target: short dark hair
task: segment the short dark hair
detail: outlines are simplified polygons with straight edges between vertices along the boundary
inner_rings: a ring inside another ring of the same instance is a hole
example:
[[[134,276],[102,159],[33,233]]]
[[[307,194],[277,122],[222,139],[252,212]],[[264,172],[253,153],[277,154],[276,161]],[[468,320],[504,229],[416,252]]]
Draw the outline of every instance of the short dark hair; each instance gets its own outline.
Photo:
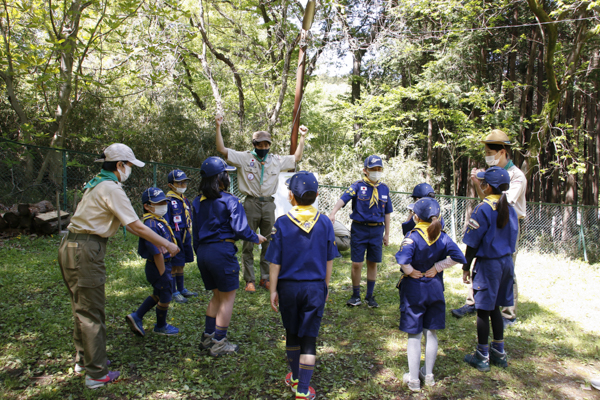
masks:
[[[120,161],[104,161],[102,165],[102,169],[112,172],[116,171],[117,169],[117,163]]]
[[[298,205],[305,206],[311,205],[315,202],[317,195],[317,193],[313,191],[308,191],[303,194],[303,196],[299,197],[295,195],[293,195],[295,200]]]
[[[490,150],[496,151],[505,150],[507,155],[507,158],[511,159],[511,147],[507,145],[499,144],[487,144],[486,142],[486,144]]]

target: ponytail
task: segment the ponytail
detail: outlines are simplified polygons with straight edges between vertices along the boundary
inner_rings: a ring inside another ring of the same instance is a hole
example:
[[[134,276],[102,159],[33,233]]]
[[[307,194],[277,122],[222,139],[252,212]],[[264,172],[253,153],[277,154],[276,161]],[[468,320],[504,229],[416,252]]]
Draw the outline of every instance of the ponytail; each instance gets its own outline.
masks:
[[[434,241],[440,234],[442,227],[438,217],[434,216],[432,217],[431,218],[431,222],[428,228],[427,229],[428,236],[430,241]]]
[[[498,189],[492,188],[495,194],[502,194],[497,204],[496,209],[498,212],[497,221],[496,225],[498,229],[504,228],[509,221],[509,217],[510,217],[508,201],[506,195],[505,191],[507,191],[509,187],[509,184],[501,184]],[[496,193],[495,192],[500,192]]]

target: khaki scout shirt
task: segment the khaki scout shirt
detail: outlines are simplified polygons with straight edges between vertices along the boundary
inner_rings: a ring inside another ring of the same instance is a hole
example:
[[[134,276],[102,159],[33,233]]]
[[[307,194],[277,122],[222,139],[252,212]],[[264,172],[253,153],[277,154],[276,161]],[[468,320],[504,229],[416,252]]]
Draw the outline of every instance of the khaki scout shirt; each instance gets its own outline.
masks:
[[[268,154],[266,162],[264,166],[264,174],[262,187],[260,184],[261,174],[261,164],[253,154],[249,151],[236,151],[231,149],[227,149],[228,153],[227,159],[230,164],[238,168],[238,183],[239,189],[243,194],[258,197],[265,197],[274,195],[277,191],[279,175],[282,170],[289,170],[295,168],[295,155],[280,156]]]
[[[517,166],[511,166],[507,171],[510,177],[510,186],[506,195],[509,204],[513,206],[519,219],[526,217],[526,200],[525,196],[527,184],[527,180],[525,175]]]
[[[103,237],[108,237],[113,236],[121,225],[126,226],[139,219],[122,187],[121,183],[112,181],[103,181],[94,187],[86,190],[67,229],[72,233],[87,234],[94,234]]]

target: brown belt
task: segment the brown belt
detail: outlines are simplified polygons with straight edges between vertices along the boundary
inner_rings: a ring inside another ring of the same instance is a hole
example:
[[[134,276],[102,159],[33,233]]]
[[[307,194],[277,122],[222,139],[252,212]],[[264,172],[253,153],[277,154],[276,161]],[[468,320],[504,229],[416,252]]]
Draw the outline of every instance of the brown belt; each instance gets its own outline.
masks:
[[[371,226],[380,226],[385,224],[383,222],[375,223],[370,223],[364,222],[354,221],[352,222],[360,225]]]
[[[84,234],[69,232],[67,236],[68,241],[69,240],[90,240],[105,243],[107,242],[108,238],[105,238],[98,235],[92,234]]]
[[[254,200],[262,202],[274,202],[274,198],[271,196],[261,197],[257,197],[248,195],[246,198],[254,199]]]

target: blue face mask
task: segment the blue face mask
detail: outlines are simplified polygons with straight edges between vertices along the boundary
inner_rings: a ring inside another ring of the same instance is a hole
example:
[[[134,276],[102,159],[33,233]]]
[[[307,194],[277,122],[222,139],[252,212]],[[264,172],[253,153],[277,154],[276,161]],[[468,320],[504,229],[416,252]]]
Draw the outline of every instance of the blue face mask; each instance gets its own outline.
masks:
[[[255,148],[255,153],[256,151],[257,156],[264,160],[269,151],[269,149],[261,149]]]

